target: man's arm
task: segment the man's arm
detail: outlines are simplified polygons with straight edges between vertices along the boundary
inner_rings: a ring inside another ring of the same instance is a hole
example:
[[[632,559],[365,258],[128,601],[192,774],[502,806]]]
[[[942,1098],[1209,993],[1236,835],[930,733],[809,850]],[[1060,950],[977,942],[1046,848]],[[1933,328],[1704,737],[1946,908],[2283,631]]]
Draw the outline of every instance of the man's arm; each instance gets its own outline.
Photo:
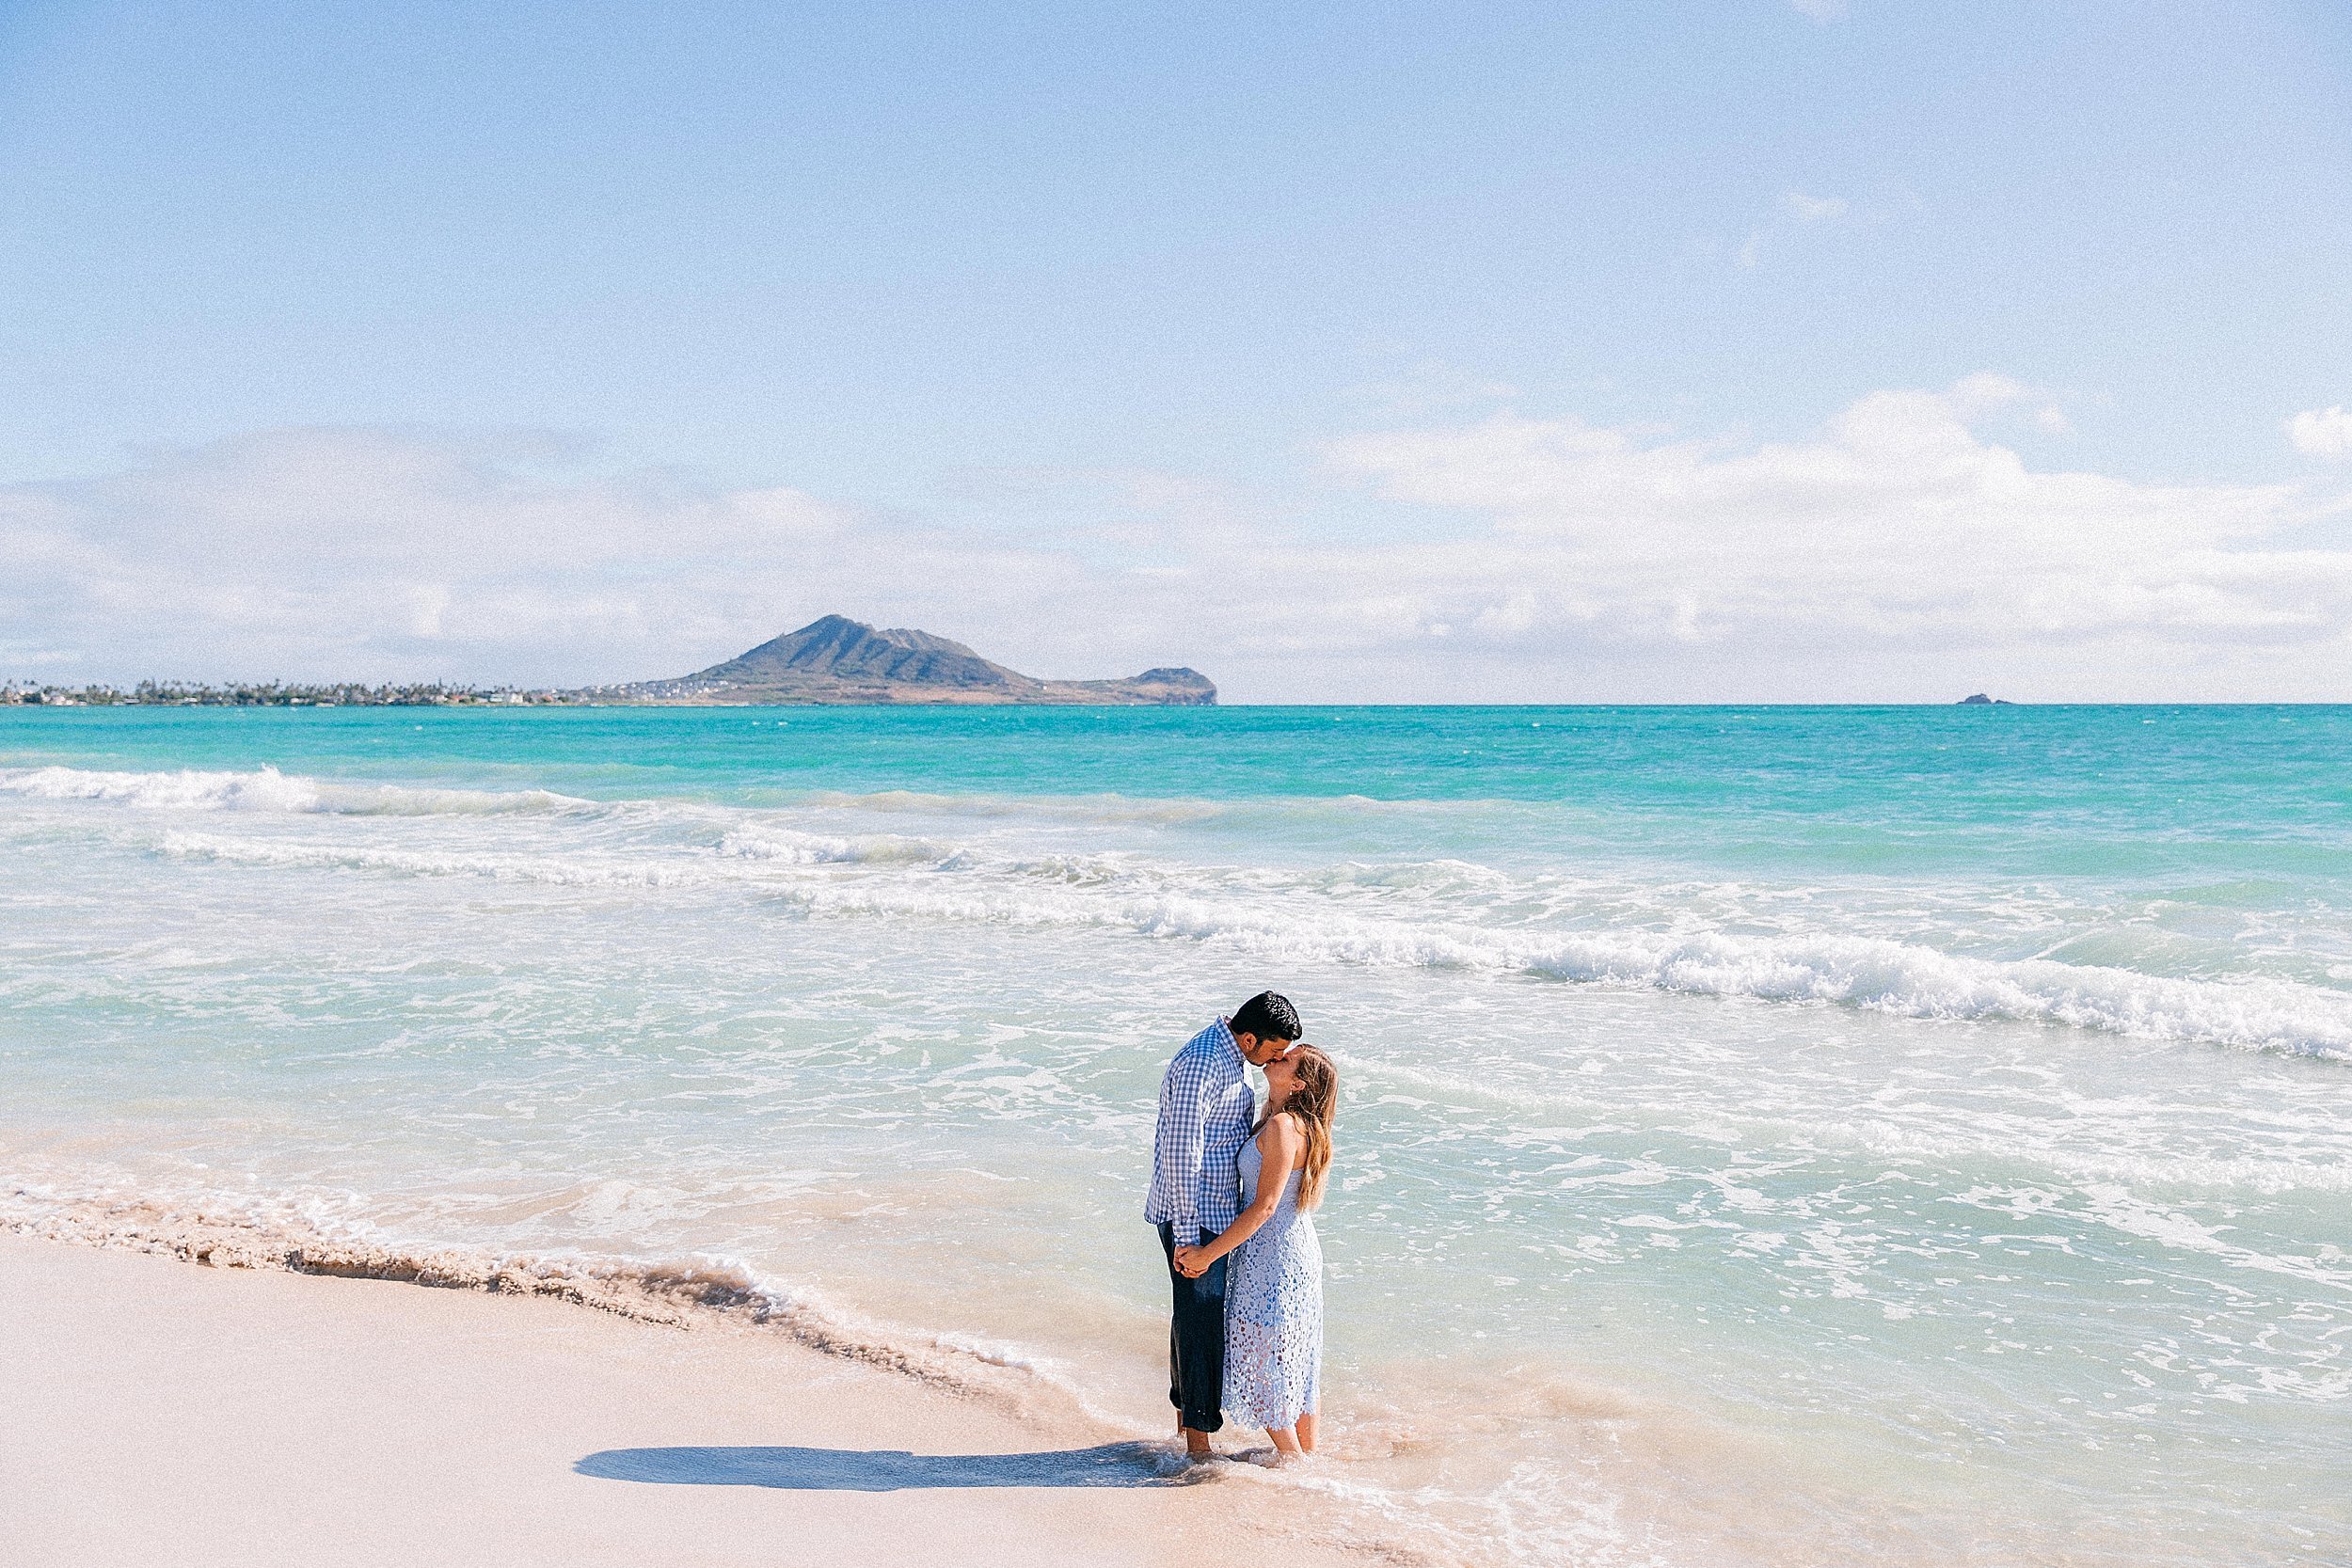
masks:
[[[1205,1065],[1186,1054],[1180,1054],[1171,1064],[1162,1086],[1159,1109],[1159,1134],[1165,1153],[1162,1164],[1172,1183],[1169,1222],[1175,1245],[1195,1245],[1200,1238],[1199,1185],[1205,1160],[1210,1079]]]

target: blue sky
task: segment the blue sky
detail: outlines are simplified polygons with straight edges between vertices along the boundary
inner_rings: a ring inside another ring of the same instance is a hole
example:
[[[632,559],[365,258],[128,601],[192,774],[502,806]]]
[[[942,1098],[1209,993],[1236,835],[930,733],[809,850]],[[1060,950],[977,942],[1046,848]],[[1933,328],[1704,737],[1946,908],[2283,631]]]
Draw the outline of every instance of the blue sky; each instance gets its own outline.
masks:
[[[2028,697],[2321,697],[2352,694],[2352,8],[2316,3],[2209,5],[1740,0],[1685,6],[339,5],[13,5],[0,20],[0,546],[27,568],[0,596],[0,673],[55,679],[287,673],[572,681],[675,673],[830,610],[943,631],[1044,673],[1192,662],[1246,699],[1937,699],[1993,684]]]

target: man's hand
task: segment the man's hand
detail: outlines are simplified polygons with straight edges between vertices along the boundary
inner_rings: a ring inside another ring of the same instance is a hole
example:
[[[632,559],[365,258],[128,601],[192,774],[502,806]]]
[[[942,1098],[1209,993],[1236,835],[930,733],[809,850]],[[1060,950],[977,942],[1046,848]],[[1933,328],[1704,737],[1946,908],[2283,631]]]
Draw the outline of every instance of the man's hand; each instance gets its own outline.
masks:
[[[1173,1265],[1179,1274],[1188,1278],[1199,1278],[1214,1261],[1205,1256],[1205,1248],[1200,1246],[1184,1246],[1175,1248]]]

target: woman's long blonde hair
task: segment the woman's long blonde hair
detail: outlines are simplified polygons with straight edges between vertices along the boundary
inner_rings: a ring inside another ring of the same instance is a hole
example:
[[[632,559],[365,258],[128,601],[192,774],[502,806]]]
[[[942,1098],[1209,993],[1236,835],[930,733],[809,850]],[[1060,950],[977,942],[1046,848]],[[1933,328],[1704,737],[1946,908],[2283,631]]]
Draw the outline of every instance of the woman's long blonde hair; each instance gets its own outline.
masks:
[[[1295,1071],[1293,1087],[1280,1111],[1295,1117],[1305,1136],[1298,1208],[1312,1209],[1321,1201],[1332,1156],[1332,1126],[1336,1110],[1337,1087],[1336,1069],[1328,1056],[1313,1046],[1299,1043],[1286,1056]]]

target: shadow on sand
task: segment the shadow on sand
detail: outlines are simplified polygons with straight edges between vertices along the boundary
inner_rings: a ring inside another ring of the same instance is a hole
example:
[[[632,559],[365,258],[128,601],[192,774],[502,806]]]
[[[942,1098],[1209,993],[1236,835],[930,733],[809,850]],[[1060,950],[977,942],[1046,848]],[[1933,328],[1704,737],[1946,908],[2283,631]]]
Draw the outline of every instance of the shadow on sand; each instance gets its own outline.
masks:
[[[596,1478],[662,1484],[742,1485],[787,1489],[879,1492],[913,1489],[1013,1487],[1144,1487],[1185,1484],[1200,1476],[1170,1446],[1131,1441],[1061,1451],[965,1455],[920,1455],[901,1450],[860,1450],[795,1447],[683,1447],[606,1449],[576,1462],[575,1473]]]

